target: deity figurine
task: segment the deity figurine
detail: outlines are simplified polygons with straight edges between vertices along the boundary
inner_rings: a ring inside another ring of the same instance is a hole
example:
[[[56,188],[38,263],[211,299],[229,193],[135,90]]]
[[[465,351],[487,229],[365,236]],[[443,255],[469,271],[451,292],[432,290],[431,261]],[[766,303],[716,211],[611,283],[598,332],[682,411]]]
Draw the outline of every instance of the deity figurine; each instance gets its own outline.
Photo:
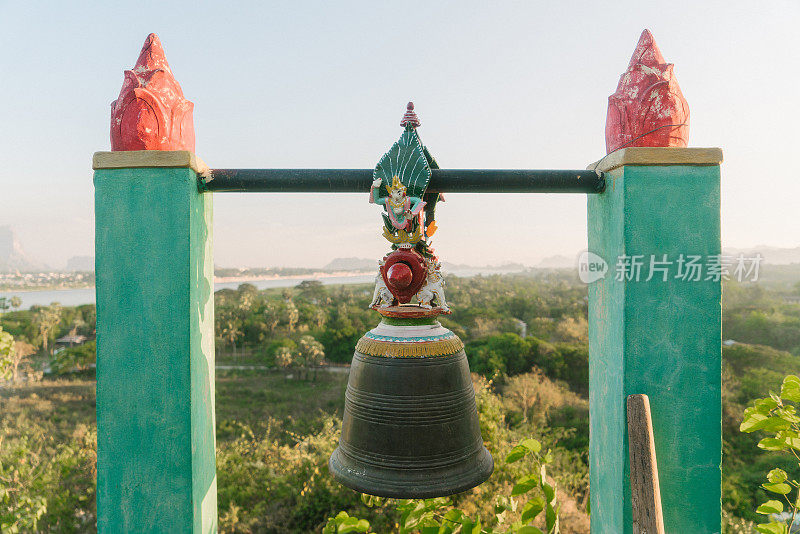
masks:
[[[412,230],[413,219],[418,216],[427,203],[420,198],[411,196],[407,196],[407,189],[402,183],[397,175],[393,175],[392,184],[386,186],[390,196],[380,197],[380,187],[383,182],[381,178],[376,178],[372,183],[370,191],[370,202],[383,205],[391,225],[398,230],[403,230],[408,231]]]
[[[436,230],[435,207],[442,199],[439,193],[426,191],[434,169],[439,167],[423,144],[416,129],[420,124],[413,109],[413,103],[409,103],[401,124],[405,128],[402,136],[381,159],[375,168],[368,201],[383,207],[383,235],[393,245],[379,265],[379,274],[370,307],[377,310],[383,315],[397,317],[433,317],[450,312],[444,297],[444,280],[440,272],[441,265],[430,246],[430,238]]]

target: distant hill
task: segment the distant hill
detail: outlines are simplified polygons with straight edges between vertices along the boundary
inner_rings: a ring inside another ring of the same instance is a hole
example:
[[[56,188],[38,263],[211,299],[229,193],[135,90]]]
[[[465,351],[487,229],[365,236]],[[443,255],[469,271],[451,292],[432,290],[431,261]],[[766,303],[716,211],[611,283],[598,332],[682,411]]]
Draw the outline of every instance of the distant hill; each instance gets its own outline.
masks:
[[[0,226],[0,272],[12,272],[19,271],[23,272],[38,271],[45,269],[45,266],[39,264],[32,259],[24,252],[11,227],[7,226]]]
[[[70,258],[67,262],[66,271],[82,271],[93,272],[95,268],[95,258],[92,256],[75,256]]]
[[[328,271],[373,271],[377,269],[377,260],[363,258],[349,257],[347,258],[335,258],[323,267],[323,270]]]
[[[452,273],[456,271],[474,271],[487,272],[508,273],[525,271],[527,267],[522,264],[510,262],[498,265],[487,265],[479,266],[463,264],[456,264],[444,261],[442,265],[445,272]]]
[[[576,267],[577,261],[577,255],[571,257],[563,255],[555,255],[543,259],[534,267],[544,269],[567,268],[572,268]]]
[[[765,264],[776,265],[786,265],[794,263],[800,263],[800,246],[792,248],[788,248],[765,246],[760,245],[750,248],[743,249],[737,248],[723,248],[723,254],[733,256],[737,256],[741,253],[747,257],[751,257],[758,253],[762,255]]]

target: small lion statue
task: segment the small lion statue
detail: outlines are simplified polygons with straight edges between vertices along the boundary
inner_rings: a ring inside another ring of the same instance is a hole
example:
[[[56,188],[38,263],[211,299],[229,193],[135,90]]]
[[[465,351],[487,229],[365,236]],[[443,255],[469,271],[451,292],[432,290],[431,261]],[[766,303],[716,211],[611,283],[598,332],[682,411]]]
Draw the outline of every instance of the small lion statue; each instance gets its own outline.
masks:
[[[379,272],[375,280],[375,288],[370,308],[383,308],[392,306],[394,302],[394,297],[384,282],[383,278]]]
[[[447,312],[451,310],[446,302],[444,291],[445,281],[440,271],[441,265],[439,262],[429,261],[427,278],[425,283],[416,295],[420,307],[427,309],[431,309],[436,306]]]

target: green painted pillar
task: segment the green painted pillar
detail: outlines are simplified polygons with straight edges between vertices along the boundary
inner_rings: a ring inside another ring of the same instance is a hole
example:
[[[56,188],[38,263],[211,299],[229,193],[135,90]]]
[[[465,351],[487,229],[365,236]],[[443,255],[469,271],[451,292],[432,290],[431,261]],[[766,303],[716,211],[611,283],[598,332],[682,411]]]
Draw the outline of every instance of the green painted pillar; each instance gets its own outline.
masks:
[[[98,152],[94,157],[95,178],[97,331],[98,531],[102,533],[135,532],[204,533],[217,531],[215,452],[212,213],[211,196],[197,192],[197,174],[202,164],[191,152],[179,151]]]
[[[590,463],[591,529],[593,534],[632,533],[626,409],[626,395],[642,393],[650,397],[665,528],[667,533],[718,533],[721,529],[721,283],[707,270],[720,252],[720,149],[652,148],[627,148],[608,155],[597,168],[607,173],[607,191],[588,197],[589,250],[608,262],[608,273],[589,285],[590,369]],[[694,270],[686,280],[688,256],[700,256],[703,269],[698,281]],[[642,264],[638,282],[634,268],[617,266]],[[651,280],[651,255],[655,262]]]

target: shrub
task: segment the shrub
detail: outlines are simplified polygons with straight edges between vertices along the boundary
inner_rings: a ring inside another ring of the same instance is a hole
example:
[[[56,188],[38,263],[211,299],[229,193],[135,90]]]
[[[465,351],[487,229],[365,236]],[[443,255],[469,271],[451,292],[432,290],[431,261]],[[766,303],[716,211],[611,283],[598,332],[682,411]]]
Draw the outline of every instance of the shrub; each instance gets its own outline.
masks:
[[[793,375],[785,376],[779,395],[770,391],[769,397],[757,399],[745,410],[740,430],[747,433],[760,431],[767,435],[758,442],[758,447],[765,450],[781,453],[790,460],[795,476],[800,472],[800,417],[797,413],[796,403],[800,403],[800,378]],[[765,534],[787,534],[794,525],[800,508],[800,483],[780,467],[774,467],[766,474],[766,480],[760,487],[771,494],[771,498],[757,507],[756,512],[765,516],[770,521],[756,525],[756,531]]]

